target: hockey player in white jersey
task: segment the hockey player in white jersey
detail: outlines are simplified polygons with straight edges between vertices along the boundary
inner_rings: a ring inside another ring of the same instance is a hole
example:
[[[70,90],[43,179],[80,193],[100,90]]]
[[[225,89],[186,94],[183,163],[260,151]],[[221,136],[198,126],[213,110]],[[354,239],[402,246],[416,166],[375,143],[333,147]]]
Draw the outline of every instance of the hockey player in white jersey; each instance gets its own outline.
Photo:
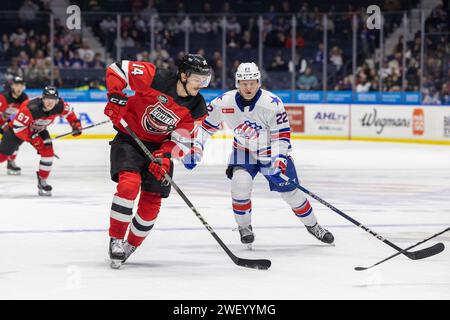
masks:
[[[259,69],[255,63],[241,63],[237,69],[235,82],[237,90],[228,91],[213,100],[208,107],[209,115],[200,126],[191,151],[183,160],[185,167],[191,170],[201,161],[205,144],[208,138],[218,131],[223,121],[234,133],[233,147],[226,173],[231,182],[232,205],[242,243],[247,245],[253,243],[255,238],[251,223],[252,207],[251,196],[253,180],[257,173],[262,173],[269,183],[271,191],[279,192],[282,198],[292,209],[294,213],[304,224],[309,232],[322,242],[332,244],[335,240],[331,233],[319,225],[309,202],[301,191],[279,176],[280,172],[286,175],[295,182],[299,182],[293,160],[289,155],[291,150],[290,135],[290,127],[287,114],[280,98],[268,91],[261,89],[261,77]]]

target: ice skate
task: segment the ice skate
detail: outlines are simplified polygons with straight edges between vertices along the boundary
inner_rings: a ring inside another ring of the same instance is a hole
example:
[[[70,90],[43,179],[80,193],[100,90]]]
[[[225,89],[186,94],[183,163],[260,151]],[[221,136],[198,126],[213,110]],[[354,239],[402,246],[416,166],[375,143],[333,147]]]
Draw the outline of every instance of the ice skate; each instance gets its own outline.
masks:
[[[111,260],[110,266],[114,269],[118,269],[120,268],[123,261],[127,259],[126,254],[124,250],[124,245],[123,240],[119,239],[111,238],[109,248],[109,256]]]
[[[7,163],[7,174],[10,175],[20,175],[21,173],[21,168],[17,166],[14,160],[8,160]]]
[[[307,229],[309,233],[310,233],[314,236],[319,240],[325,243],[329,244],[333,244],[334,240],[334,237],[331,232],[323,228],[317,223],[315,225],[310,227],[306,226]]]
[[[252,248],[252,243],[254,242],[255,238],[255,236],[253,232],[252,227],[250,224],[249,226],[243,227],[239,226],[238,229],[239,230],[241,243],[245,245],[251,250]]]
[[[37,172],[38,184],[38,192],[39,196],[51,196],[52,194],[52,186],[47,183],[46,180],[41,178]]]
[[[123,261],[122,259],[122,263],[125,263],[127,260],[131,255],[137,248],[138,247],[132,246],[132,245],[127,242],[129,241],[124,241],[123,244],[123,248],[125,255]]]

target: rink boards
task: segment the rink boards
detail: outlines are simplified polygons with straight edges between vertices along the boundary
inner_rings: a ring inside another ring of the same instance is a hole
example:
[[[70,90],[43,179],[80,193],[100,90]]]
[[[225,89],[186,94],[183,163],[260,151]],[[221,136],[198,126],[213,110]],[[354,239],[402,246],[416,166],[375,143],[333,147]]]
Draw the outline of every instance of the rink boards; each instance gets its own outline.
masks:
[[[428,106],[393,105],[321,104],[285,104],[288,112],[293,134],[292,139],[328,139],[378,141],[427,143],[438,144],[450,144],[450,107]],[[107,119],[103,113],[104,103],[90,102],[71,102],[84,127]],[[111,138],[114,133],[111,123],[87,130],[81,137],[85,139],[100,139]],[[53,135],[69,132],[70,128],[64,119],[60,119],[49,129]],[[232,132],[225,128],[216,138],[230,138]]]

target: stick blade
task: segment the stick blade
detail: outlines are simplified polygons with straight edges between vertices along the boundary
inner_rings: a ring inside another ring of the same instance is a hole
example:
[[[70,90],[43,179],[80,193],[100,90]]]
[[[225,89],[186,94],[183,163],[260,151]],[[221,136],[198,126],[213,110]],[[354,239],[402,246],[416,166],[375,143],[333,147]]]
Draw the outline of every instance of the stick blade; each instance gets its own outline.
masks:
[[[443,243],[438,243],[428,248],[427,248],[413,252],[406,252],[405,255],[409,258],[413,260],[418,260],[427,258],[438,254],[445,250],[445,247]]]
[[[254,260],[248,259],[238,258],[235,262],[238,266],[255,269],[261,270],[265,270],[269,269],[271,265],[271,261],[266,259],[262,259]]]
[[[359,271],[363,271],[368,269],[369,268],[361,267],[355,267],[354,270]]]

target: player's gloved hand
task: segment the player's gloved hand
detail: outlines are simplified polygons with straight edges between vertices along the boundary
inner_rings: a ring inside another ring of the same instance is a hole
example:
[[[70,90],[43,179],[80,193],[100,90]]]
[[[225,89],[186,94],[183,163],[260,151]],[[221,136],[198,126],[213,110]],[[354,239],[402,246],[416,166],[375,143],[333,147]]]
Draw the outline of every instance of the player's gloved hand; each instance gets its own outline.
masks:
[[[113,123],[113,124],[117,125],[123,117],[125,114],[127,110],[127,104],[128,98],[125,94],[119,93],[109,93],[108,96],[108,102],[105,108],[104,113],[104,114],[110,118]]]
[[[38,134],[35,134],[31,136],[30,142],[33,146],[35,149],[40,150],[44,147],[44,141],[42,137]]]
[[[203,155],[203,148],[200,146],[202,145],[194,144],[189,153],[186,154],[184,158],[182,158],[182,161],[186,169],[190,170],[194,169],[201,160]]]
[[[151,162],[148,168],[149,172],[155,176],[155,177],[158,181],[162,181],[164,178],[165,174],[170,172],[171,162],[170,158],[165,155],[163,151],[159,150],[157,150],[152,153],[155,158],[159,159],[162,162],[159,164],[155,162]]]
[[[279,155],[275,157],[274,157],[272,161],[272,166],[270,171],[271,171],[270,175],[277,176],[281,173],[284,174],[286,173],[287,165],[287,158],[283,155]]]
[[[72,136],[80,136],[82,133],[82,129],[80,120],[77,120],[71,124],[72,130]]]

